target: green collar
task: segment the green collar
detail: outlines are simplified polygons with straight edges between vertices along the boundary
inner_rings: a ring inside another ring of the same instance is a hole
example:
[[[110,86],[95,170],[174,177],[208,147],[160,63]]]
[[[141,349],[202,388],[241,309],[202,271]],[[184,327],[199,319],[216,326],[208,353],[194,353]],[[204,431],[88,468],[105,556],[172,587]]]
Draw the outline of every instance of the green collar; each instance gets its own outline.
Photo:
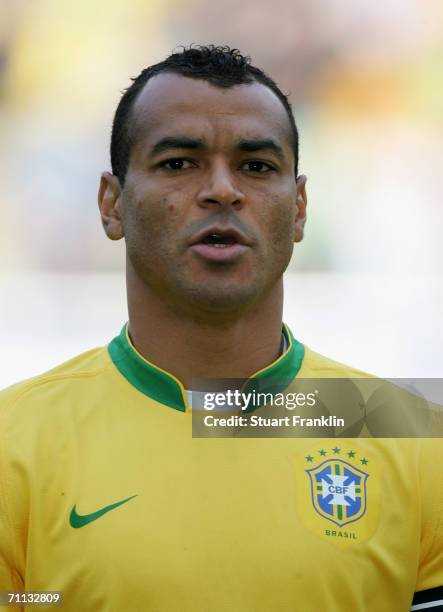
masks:
[[[108,346],[110,356],[114,364],[129,383],[147,396],[174,409],[184,412],[190,408],[186,398],[186,393],[182,383],[171,374],[145,359],[134,347],[128,333],[128,326],[126,323],[118,336],[114,338]],[[268,366],[257,372],[250,377],[260,383],[272,385],[273,381],[286,382],[286,386],[299,372],[304,355],[304,346],[295,339],[287,326],[283,324],[283,332],[286,338],[288,345],[286,352]]]

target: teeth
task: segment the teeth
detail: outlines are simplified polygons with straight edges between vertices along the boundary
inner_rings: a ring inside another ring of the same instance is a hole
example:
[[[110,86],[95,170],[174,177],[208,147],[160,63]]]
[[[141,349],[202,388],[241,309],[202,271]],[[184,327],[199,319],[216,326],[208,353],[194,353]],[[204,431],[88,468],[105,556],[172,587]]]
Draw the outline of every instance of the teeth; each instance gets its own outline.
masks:
[[[218,248],[226,248],[230,246],[229,244],[219,243],[213,243],[211,246]]]

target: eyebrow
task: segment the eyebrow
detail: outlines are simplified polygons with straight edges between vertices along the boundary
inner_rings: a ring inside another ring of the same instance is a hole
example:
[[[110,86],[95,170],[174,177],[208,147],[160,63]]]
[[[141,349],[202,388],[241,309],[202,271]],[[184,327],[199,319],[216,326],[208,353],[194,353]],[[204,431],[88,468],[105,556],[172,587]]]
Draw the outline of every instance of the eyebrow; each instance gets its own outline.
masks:
[[[169,136],[161,139],[154,145],[151,151],[152,156],[173,149],[203,149],[207,148],[206,142],[200,138],[193,138],[185,136]]]
[[[249,152],[255,152],[265,150],[271,151],[275,154],[282,159],[284,158],[284,152],[281,146],[277,144],[274,140],[270,139],[241,139],[237,144],[237,148],[242,151]]]
[[[179,136],[170,136],[162,138],[152,147],[151,154],[154,156],[169,150],[178,149],[183,149],[204,150],[209,148],[205,139],[178,135]],[[281,146],[272,139],[266,138],[264,139],[240,139],[236,144],[235,148],[244,152],[256,152],[266,150],[271,151],[283,160],[284,152]]]

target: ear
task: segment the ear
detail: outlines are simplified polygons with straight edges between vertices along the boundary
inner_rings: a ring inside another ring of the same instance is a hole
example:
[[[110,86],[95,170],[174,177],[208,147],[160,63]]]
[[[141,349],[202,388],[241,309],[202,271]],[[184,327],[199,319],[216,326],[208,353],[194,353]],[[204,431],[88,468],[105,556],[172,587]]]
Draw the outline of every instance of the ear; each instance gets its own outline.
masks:
[[[119,179],[108,172],[102,172],[98,194],[98,203],[100,211],[102,223],[106,234],[111,240],[120,240],[124,235],[122,220],[122,191]]]
[[[296,184],[296,188],[297,192],[296,201],[297,212],[295,224],[295,230],[294,241],[299,242],[303,239],[304,233],[304,227],[306,220],[306,210],[307,204],[306,185],[307,177],[304,175],[300,175],[297,179]]]

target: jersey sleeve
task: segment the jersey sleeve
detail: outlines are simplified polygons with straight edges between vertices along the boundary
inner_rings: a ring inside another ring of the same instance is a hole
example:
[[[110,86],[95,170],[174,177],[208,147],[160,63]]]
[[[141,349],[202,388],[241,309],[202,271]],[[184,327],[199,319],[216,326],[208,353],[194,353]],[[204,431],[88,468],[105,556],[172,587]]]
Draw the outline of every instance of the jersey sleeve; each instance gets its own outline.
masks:
[[[410,610],[431,611],[443,610],[443,464],[442,460],[443,454],[443,438],[431,439],[421,439],[422,451],[422,462],[420,473],[422,509],[421,553],[414,599]]]
[[[14,485],[11,473],[11,459],[8,455],[8,446],[9,442],[7,422],[8,418],[8,410],[11,398],[11,394],[4,390],[0,395],[0,592],[15,592],[24,590],[24,583],[19,569],[18,556],[19,545],[18,530],[13,518],[13,510],[11,501],[14,494]],[[24,610],[21,606],[4,606],[0,604],[0,611]]]

